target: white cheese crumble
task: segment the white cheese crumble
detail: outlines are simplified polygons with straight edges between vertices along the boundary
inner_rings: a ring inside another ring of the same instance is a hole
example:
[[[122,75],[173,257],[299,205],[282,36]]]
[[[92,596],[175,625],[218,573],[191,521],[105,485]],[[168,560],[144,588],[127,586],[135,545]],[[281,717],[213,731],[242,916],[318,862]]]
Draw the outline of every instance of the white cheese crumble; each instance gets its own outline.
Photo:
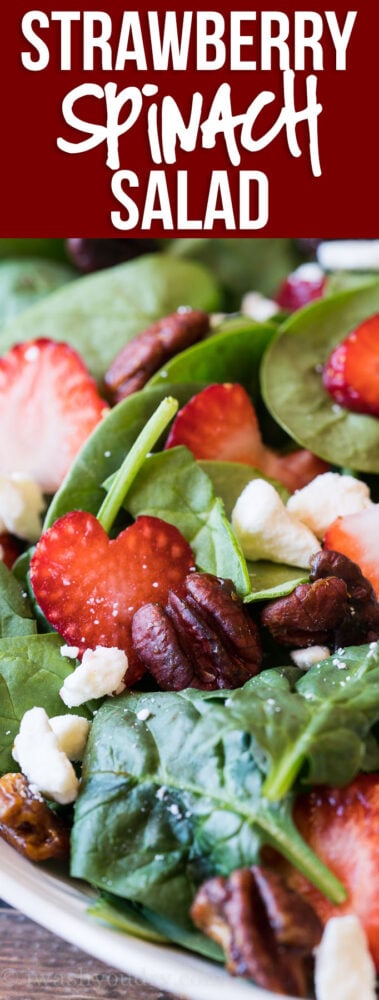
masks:
[[[126,688],[123,678],[128,666],[128,662],[125,652],[115,647],[108,647],[98,646],[94,649],[88,649],[84,652],[81,664],[66,678],[60,691],[60,695],[65,704],[70,708],[82,704],[88,700],[103,697],[107,695],[119,694]]]
[[[21,721],[19,732],[15,739],[13,750],[13,756],[30,783],[38,789],[44,796],[61,804],[69,804],[76,799],[79,787],[79,782],[72,765],[66,754],[59,747],[57,738],[49,722],[47,714],[42,707],[34,707],[26,712]]]
[[[339,240],[320,243],[317,249],[317,256],[319,263],[323,269],[327,271],[344,270],[379,270],[379,240]]]
[[[287,503],[287,509],[303,522],[319,539],[323,538],[327,530],[337,517],[358,512],[373,505],[367,484],[351,476],[330,472],[316,476],[308,485],[292,494]]]
[[[303,670],[308,670],[317,663],[330,657],[330,651],[328,647],[319,645],[315,645],[307,648],[296,649],[290,652],[291,659],[292,659],[296,666]]]
[[[65,714],[50,718],[49,722],[58,742],[59,749],[63,751],[71,761],[80,761],[83,756],[89,734],[90,722],[86,719],[74,714]]]
[[[149,709],[140,709],[142,710],[138,711],[136,716],[139,721],[147,721],[148,717],[149,719],[151,715],[151,713]]]
[[[232,512],[232,525],[246,557],[255,560],[265,560],[297,566],[308,569],[311,558],[321,547],[315,535],[290,512],[286,508],[275,488],[264,479],[256,479],[248,483],[239,497]]]
[[[41,533],[41,515],[45,506],[43,496],[39,486],[29,477],[20,473],[14,473],[10,475],[0,475],[0,532],[8,532],[22,539],[32,542],[37,541]]]
[[[242,297],[241,308],[241,313],[259,322],[263,322],[279,312],[280,307],[273,300],[269,299],[258,292],[252,291],[247,293]]]
[[[79,647],[67,645],[60,646],[60,654],[70,659],[77,659],[79,652]]]
[[[375,1000],[376,996],[375,981],[376,983],[375,967],[369,951],[366,936],[359,920],[355,915],[347,915],[330,918],[325,927],[320,945],[316,950],[315,969],[315,986],[316,1000],[365,1000]]]

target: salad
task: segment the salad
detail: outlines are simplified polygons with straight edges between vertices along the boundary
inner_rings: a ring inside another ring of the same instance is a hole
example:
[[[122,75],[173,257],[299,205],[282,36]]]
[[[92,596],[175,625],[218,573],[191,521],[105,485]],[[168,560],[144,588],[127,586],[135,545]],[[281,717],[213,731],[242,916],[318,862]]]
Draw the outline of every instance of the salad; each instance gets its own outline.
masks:
[[[226,246],[251,241],[212,241],[213,270],[204,265],[205,241],[201,247],[148,247],[136,258],[79,277],[66,260],[53,291],[39,288],[33,305],[15,305],[0,332],[0,545],[0,835],[34,862],[65,863],[70,874],[98,889],[92,916],[151,940],[169,941],[203,955],[279,995],[374,998],[379,959],[378,868],[379,770],[379,551],[379,406],[378,402],[379,282],[374,276],[327,275],[316,268],[287,273],[297,262],[294,249],[284,240],[285,264],[274,288],[259,283],[238,311],[224,277]]]

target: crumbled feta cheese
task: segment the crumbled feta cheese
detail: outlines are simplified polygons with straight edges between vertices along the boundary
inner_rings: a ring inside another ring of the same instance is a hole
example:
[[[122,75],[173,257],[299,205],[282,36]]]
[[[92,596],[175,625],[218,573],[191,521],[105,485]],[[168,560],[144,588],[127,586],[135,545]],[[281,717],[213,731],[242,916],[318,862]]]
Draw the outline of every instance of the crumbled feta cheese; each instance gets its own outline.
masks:
[[[296,666],[303,670],[308,670],[317,663],[330,657],[330,651],[328,647],[319,645],[315,645],[307,648],[297,649],[290,652],[291,659],[292,659]]]
[[[80,761],[83,756],[87,741],[89,732],[90,724],[88,720],[75,714],[65,714],[50,718],[49,722],[54,733],[57,738],[59,749],[63,751],[71,761]]]
[[[70,659],[77,659],[79,652],[79,647],[67,645],[60,646],[60,654]]]
[[[29,477],[20,473],[14,473],[8,476],[0,475],[0,532],[9,532],[24,540],[35,542],[41,536],[41,515],[44,508],[44,499],[39,486]]]
[[[316,536],[292,514],[287,510],[275,488],[264,479],[256,479],[248,483],[239,497],[232,513],[232,525],[246,557],[256,561],[260,559],[302,567],[309,569],[311,556],[321,548]]]
[[[320,243],[317,249],[318,260],[322,268],[327,271],[344,270],[366,271],[375,270],[379,270],[379,240],[358,240],[334,240]]]
[[[147,720],[151,715],[151,713],[149,709],[141,709],[138,713],[137,711],[137,716],[136,716],[139,721],[147,721]]]
[[[319,539],[323,538],[328,528],[337,517],[358,512],[373,505],[370,495],[369,487],[363,482],[351,476],[330,472],[316,476],[308,485],[294,493],[287,502],[287,509],[298,517]]]
[[[78,795],[79,782],[72,765],[67,756],[59,747],[57,738],[50,725],[48,717],[44,709],[39,707],[34,707],[26,712],[21,721],[19,732],[15,739],[13,750],[13,756],[30,783],[35,786],[44,796],[61,804],[67,804],[73,802]]]
[[[315,282],[322,281],[324,274],[323,268],[315,261],[309,261],[301,264],[293,271],[291,277],[295,275],[299,280],[307,282]]]
[[[354,915],[330,918],[325,927],[320,945],[316,950],[315,971],[315,991],[317,1000],[376,1000],[375,981],[375,967],[369,952],[366,937],[359,919]]]
[[[280,307],[272,300],[267,298],[258,292],[251,291],[245,294],[241,303],[241,313],[259,322],[263,322],[279,312]]]
[[[115,647],[106,647],[98,646],[93,650],[88,648],[84,653],[81,664],[66,678],[60,691],[60,695],[65,704],[70,708],[81,704],[91,699],[103,697],[106,695],[119,694],[126,688],[123,678],[128,666],[128,662],[125,652]]]

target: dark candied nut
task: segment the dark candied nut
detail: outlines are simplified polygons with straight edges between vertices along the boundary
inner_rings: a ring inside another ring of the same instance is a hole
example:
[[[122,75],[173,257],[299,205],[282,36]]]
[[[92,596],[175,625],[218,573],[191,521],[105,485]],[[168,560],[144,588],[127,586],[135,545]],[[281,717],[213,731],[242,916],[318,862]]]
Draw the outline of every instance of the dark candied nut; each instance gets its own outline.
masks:
[[[336,630],[334,637],[334,644],[335,648],[379,640],[379,605],[375,591],[369,580],[364,577],[359,566],[343,554],[332,550],[323,550],[312,558],[310,580],[317,580],[332,575],[343,580],[347,586],[348,604],[347,611],[344,618]]]
[[[322,930],[321,923],[312,907],[287,885],[281,874],[262,867],[255,866],[251,868],[236,869],[228,878],[217,877],[209,880],[198,891],[191,909],[191,916],[195,924],[222,947],[226,955],[228,971],[232,974],[252,978],[258,985],[282,995],[305,997],[312,965],[312,952],[320,941]]]
[[[210,574],[190,573],[185,578],[183,592],[179,595],[170,590],[165,609],[157,604],[148,604],[139,609],[133,617],[132,628],[133,646],[143,664],[151,673],[161,688],[168,690],[180,690],[189,686],[204,690],[239,687],[258,672],[261,664],[261,650],[258,629],[246,611],[231,582],[220,579]]]
[[[65,243],[67,254],[72,263],[83,273],[88,273],[113,266],[159,249],[158,242],[152,239],[124,238],[68,238]]]
[[[348,606],[348,596],[345,582],[335,577],[329,577],[310,584],[301,584],[288,596],[271,602],[263,609],[261,617],[262,624],[267,627],[275,640],[281,644],[300,648],[333,642],[333,635],[346,617]]]
[[[69,857],[69,831],[58,815],[53,812],[39,795],[33,793],[25,777],[20,773],[9,773],[0,778],[0,836],[19,852],[33,861],[42,861],[53,858],[62,859]]]
[[[300,648],[324,643],[334,649],[379,640],[379,606],[373,586],[363,575],[358,565],[342,554],[332,550],[322,550],[314,555],[311,560],[310,583],[299,586],[289,596],[272,602],[265,607],[262,613],[262,623],[279,643]]]
[[[204,337],[210,327],[208,314],[198,310],[184,308],[159,320],[128,342],[115,358],[105,376],[104,383],[108,398],[112,403],[116,403],[144,386],[150,377],[164,364],[177,353],[192,345]]]

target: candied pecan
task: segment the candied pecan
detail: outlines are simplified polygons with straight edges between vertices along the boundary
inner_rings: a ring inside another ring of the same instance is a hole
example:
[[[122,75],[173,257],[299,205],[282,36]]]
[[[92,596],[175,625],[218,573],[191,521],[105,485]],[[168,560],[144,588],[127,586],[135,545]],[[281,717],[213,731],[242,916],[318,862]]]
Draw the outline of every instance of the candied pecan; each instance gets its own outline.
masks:
[[[246,611],[231,582],[220,579],[210,574],[191,573],[185,578],[183,592],[180,596],[171,590],[165,608],[157,604],[146,604],[134,614],[132,625],[133,646],[142,662],[163,689],[181,690],[189,686],[205,690],[240,686],[259,670],[261,662],[261,651],[258,630]]]
[[[175,354],[189,347],[205,336],[210,327],[208,314],[199,310],[182,309],[156,322],[144,331],[132,338],[117,355],[106,374],[104,381],[108,398],[112,403],[116,403],[143,387],[150,377]]]
[[[314,645],[329,645],[335,632],[347,613],[348,601],[346,583],[335,577],[329,577],[310,584],[299,585],[289,596],[272,601],[263,609],[261,617],[262,623],[268,629],[275,640],[282,644],[301,648]]]
[[[251,868],[236,869],[228,878],[218,877],[209,880],[199,889],[191,909],[191,916],[195,924],[205,933],[220,944],[226,954],[228,971],[232,974],[251,978],[261,986],[282,995],[289,994],[305,998],[312,964],[312,952],[320,941],[322,929],[320,921],[312,907],[287,885],[282,875],[267,868],[255,866]]]
[[[363,575],[358,565],[342,554],[331,550],[323,550],[313,556],[311,562],[310,583],[299,586],[288,596],[269,603],[263,610],[261,621],[280,644],[301,647],[324,644],[334,649],[349,645],[361,644],[379,639],[379,606],[373,586]]]
[[[39,795],[33,793],[25,777],[20,773],[10,773],[3,776],[0,780],[0,836],[13,846],[20,853],[34,861],[42,861],[53,858],[62,859],[69,856],[69,831],[59,816],[53,812]]]
[[[343,554],[332,550],[322,550],[312,558],[310,579],[313,581],[330,576],[338,577],[344,581],[347,587],[348,605],[344,619],[337,628],[334,637],[334,644],[336,648],[348,645],[352,645],[379,640],[379,605],[375,591],[369,580],[364,577],[359,566]]]

